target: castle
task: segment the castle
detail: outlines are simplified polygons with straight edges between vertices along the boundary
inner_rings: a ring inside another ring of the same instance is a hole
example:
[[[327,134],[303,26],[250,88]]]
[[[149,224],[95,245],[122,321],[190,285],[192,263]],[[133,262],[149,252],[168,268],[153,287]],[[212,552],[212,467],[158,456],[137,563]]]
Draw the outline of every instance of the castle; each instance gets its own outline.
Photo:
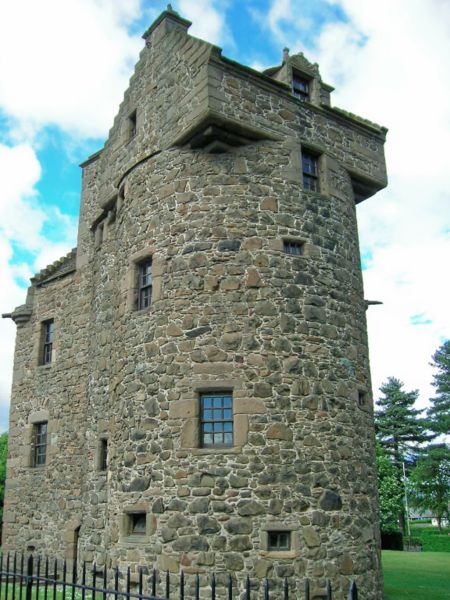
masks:
[[[40,552],[108,565],[146,565],[173,572],[232,572],[235,577],[310,577],[318,591],[329,577],[338,599],[354,577],[364,600],[381,600],[381,584],[372,401],[355,205],[385,187],[384,128],[330,105],[331,87],[322,81],[317,66],[285,49],[282,64],[261,73],[223,57],[219,48],[187,34],[190,23],[168,7],[144,34],[145,45],[104,148],[82,164],[82,190],[77,249],[33,277],[25,303],[9,315],[17,325],[3,543],[5,549]]]

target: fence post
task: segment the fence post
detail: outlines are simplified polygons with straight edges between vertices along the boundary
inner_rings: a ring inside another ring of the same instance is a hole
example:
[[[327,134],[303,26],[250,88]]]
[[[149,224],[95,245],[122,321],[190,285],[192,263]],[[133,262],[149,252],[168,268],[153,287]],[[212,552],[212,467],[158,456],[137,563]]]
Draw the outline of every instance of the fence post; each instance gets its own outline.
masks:
[[[32,587],[33,565],[33,556],[31,553],[28,558],[27,565],[26,589],[26,593],[25,596],[26,600],[31,600],[32,598]]]
[[[358,593],[356,584],[355,580],[352,580],[350,584],[350,586],[348,596],[348,600],[358,600]]]

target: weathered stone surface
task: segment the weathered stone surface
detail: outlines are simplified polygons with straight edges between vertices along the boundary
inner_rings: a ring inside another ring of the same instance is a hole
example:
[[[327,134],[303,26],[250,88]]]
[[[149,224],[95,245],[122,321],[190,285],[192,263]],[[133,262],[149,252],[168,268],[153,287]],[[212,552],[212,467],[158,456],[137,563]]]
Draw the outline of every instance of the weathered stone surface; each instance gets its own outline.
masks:
[[[275,423],[270,425],[267,431],[267,439],[276,439],[289,441],[293,439],[293,433],[291,428],[281,423]]]
[[[258,515],[265,512],[264,506],[256,501],[250,500],[243,500],[237,503],[238,511],[239,516],[251,516]]]
[[[324,510],[340,510],[342,507],[342,501],[340,496],[335,492],[331,490],[325,490],[325,491],[320,500],[320,507]]]

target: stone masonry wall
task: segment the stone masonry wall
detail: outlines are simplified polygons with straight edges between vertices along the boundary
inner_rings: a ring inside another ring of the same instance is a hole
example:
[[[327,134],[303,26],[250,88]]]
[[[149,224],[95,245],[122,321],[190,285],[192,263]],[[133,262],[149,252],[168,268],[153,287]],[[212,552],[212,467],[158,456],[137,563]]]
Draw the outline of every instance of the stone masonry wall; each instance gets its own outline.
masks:
[[[352,180],[356,175],[377,190],[385,184],[382,129],[326,107],[313,106],[293,98],[286,87],[222,59],[219,49],[187,35],[185,23],[168,11],[151,31],[103,151],[84,163],[76,271],[60,279],[32,287],[28,302],[33,315],[18,331],[11,422],[11,440],[6,503],[5,546],[21,550],[29,546],[101,564],[129,566],[135,574],[139,565],[202,574],[229,571],[241,582],[245,576],[311,578],[317,598],[330,577],[336,598],[343,598],[352,577],[366,600],[381,600],[381,593],[373,419],[363,293]],[[225,390],[233,395],[233,447],[220,449],[199,448],[199,394]],[[212,115],[225,131],[260,132],[259,141],[247,139],[220,155],[190,148],[189,135],[210,122]],[[29,466],[30,426],[35,419],[49,420],[50,435],[47,466],[36,469]],[[143,259],[152,260],[152,304],[147,310],[136,310],[136,272]],[[55,318],[56,356],[51,366],[38,366],[41,322]],[[318,155],[320,192],[303,190],[301,154],[307,150]],[[269,531],[290,531],[291,549],[277,552],[268,548]],[[146,513],[146,531],[138,536],[130,532],[130,514]],[[101,440],[107,440],[108,462],[106,471],[98,464]],[[301,256],[283,252],[283,241],[302,243]],[[130,114],[136,121],[136,131],[130,135]]]

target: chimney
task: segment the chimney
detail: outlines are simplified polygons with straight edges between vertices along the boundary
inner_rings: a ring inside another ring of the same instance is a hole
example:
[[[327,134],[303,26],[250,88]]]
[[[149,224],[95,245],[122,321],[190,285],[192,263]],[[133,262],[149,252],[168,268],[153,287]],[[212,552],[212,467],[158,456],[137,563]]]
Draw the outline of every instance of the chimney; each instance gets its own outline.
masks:
[[[160,14],[160,15],[143,35],[143,39],[145,40],[147,45],[157,43],[166,34],[174,30],[180,30],[187,34],[187,32],[192,23],[188,20],[181,17],[178,12],[174,11],[171,4],[168,4],[166,10]]]
[[[283,50],[282,60],[282,64],[284,64],[288,61],[289,57],[289,48],[285,47]]]

